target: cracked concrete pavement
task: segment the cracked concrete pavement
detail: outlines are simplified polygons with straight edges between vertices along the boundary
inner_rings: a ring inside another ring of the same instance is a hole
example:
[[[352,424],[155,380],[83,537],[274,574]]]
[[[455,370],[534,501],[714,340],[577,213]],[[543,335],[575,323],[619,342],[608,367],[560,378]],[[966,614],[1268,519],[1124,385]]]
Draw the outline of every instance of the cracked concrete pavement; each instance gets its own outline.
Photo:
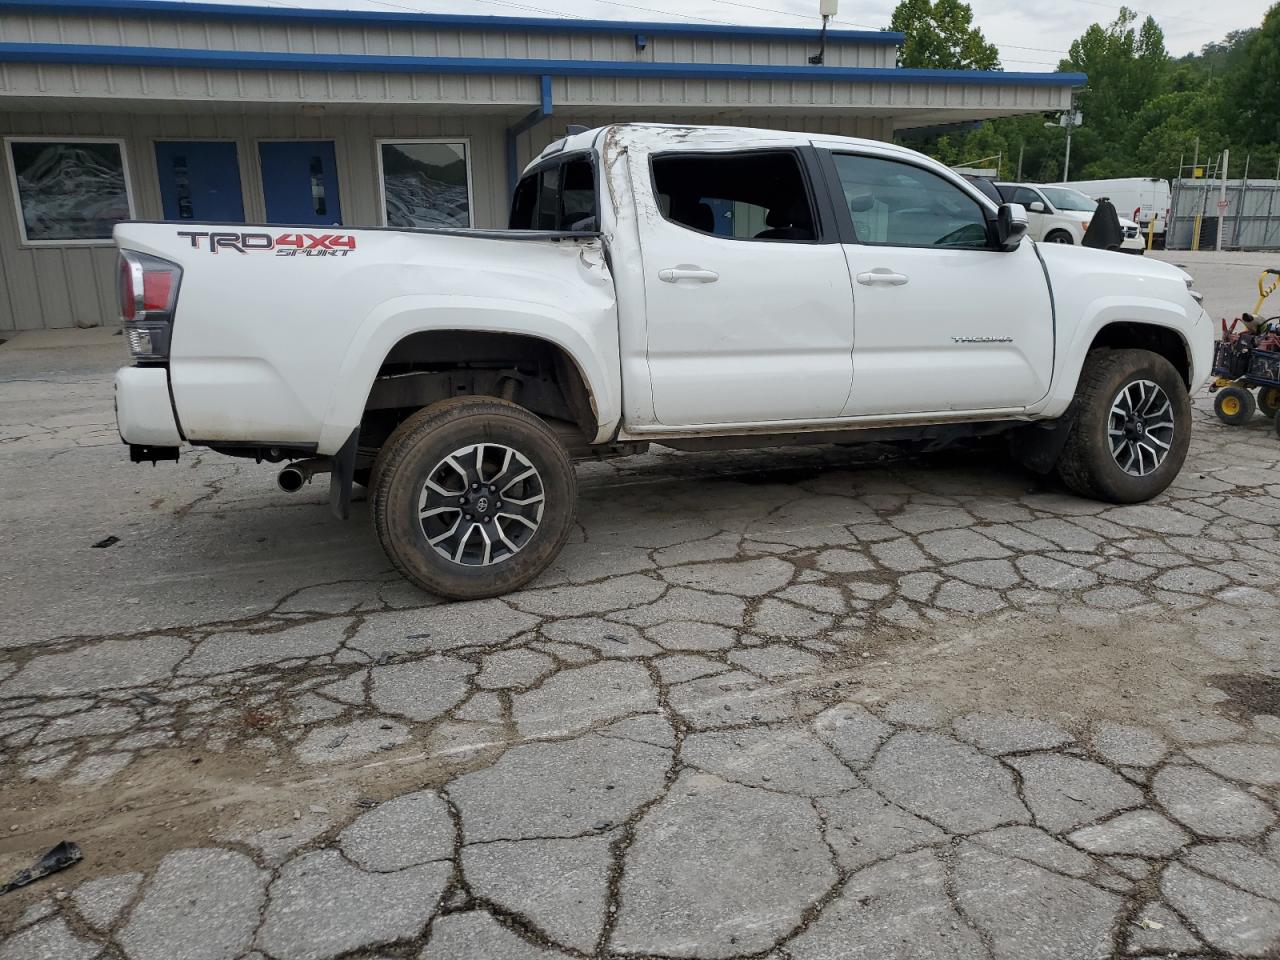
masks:
[[[22,337],[0,348],[0,458],[4,621],[0,630],[0,868],[7,876],[65,837],[84,847],[84,862],[0,899],[0,960],[320,960],[324,958],[904,958],[1277,957],[1280,945],[1280,445],[1266,422],[1224,428],[1199,398],[1189,464],[1169,492],[1151,504],[1120,508],[1081,500],[1006,466],[990,447],[927,457],[879,446],[693,455],[669,452],[581,468],[580,529],[554,569],[527,590],[495,601],[443,604],[398,580],[374,541],[362,503],[347,526],[329,519],[320,487],[290,499],[274,490],[273,468],[199,452],[159,468],[129,465],[112,426],[110,376],[123,351],[118,338],[90,331],[61,338]]]

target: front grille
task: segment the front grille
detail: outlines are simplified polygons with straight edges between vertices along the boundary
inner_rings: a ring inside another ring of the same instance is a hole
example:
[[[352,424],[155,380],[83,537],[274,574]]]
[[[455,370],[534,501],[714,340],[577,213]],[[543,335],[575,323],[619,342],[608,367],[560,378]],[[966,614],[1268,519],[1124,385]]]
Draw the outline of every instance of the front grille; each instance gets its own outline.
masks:
[[[1132,227],[1124,227],[1124,235],[1126,239],[1136,238],[1138,235],[1138,227],[1134,226]]]

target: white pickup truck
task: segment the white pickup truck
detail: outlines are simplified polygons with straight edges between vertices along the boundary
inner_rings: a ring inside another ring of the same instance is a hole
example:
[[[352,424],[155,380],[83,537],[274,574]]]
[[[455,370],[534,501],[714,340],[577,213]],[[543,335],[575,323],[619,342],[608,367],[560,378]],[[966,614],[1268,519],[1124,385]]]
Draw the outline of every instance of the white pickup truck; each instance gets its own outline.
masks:
[[[183,443],[286,465],[279,484],[295,490],[314,474],[329,473],[331,506],[346,517],[353,483],[366,485],[377,535],[395,566],[423,588],[457,599],[492,596],[517,588],[546,568],[567,539],[575,509],[574,459],[635,453],[654,441],[680,450],[911,438],[934,442],[1009,431],[1021,459],[1082,495],[1114,502],[1139,502],[1162,492],[1183,465],[1191,428],[1190,394],[1210,373],[1213,332],[1187,274],[1168,264],[1028,240],[1021,206],[994,205],[965,180],[923,155],[882,142],[760,130],[642,124],[573,131],[544,150],[518,182],[508,231],[365,229],[132,222],[117,226],[123,323],[134,362],[116,375],[119,432],[137,462],[176,458]]]

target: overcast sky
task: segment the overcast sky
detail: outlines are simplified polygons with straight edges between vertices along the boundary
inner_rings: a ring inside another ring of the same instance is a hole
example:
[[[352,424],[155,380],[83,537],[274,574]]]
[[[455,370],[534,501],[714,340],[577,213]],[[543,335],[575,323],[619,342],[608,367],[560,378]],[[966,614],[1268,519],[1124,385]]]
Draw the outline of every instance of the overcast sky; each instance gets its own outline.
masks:
[[[817,23],[818,0],[226,0],[232,2],[281,6],[400,10],[518,16],[543,15],[548,16],[798,26]],[[1005,69],[1040,71],[1053,68],[1073,40],[1091,23],[1113,21],[1120,4],[1097,0],[970,0],[978,26],[999,46]],[[1211,5],[1201,0],[1145,0],[1150,6],[1139,11],[1153,14],[1164,29],[1167,46],[1174,56],[1198,50],[1204,43],[1222,38],[1229,30],[1258,25],[1272,0],[1217,0]],[[840,26],[878,29],[886,25],[897,0],[842,0],[837,21]]]

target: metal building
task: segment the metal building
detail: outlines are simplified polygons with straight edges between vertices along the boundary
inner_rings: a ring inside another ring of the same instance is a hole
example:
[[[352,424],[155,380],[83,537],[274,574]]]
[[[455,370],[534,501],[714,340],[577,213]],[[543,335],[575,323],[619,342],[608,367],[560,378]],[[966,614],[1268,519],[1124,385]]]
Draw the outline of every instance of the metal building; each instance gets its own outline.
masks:
[[[900,33],[839,30],[827,32],[823,64],[809,63],[819,49],[819,30],[295,9],[162,0],[0,0],[0,130],[5,154],[0,203],[0,330],[98,325],[115,321],[115,255],[109,241],[111,224],[123,218],[395,226],[504,226],[510,189],[520,168],[571,122],[591,125],[627,119],[732,124],[886,138],[904,128],[1066,108],[1083,75],[909,70],[895,67]]]

